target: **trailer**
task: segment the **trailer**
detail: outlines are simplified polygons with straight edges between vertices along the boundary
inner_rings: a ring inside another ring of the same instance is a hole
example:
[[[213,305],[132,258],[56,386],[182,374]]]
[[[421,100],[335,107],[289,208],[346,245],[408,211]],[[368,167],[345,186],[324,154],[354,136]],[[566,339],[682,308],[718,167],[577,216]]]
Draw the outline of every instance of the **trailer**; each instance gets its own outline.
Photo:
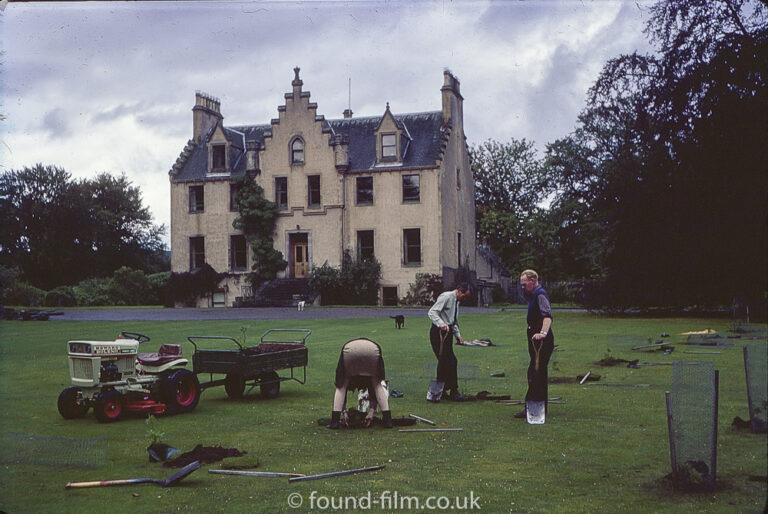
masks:
[[[274,398],[278,396],[281,381],[293,380],[302,384],[306,384],[306,366],[308,362],[308,352],[306,341],[311,333],[310,329],[269,329],[261,335],[259,344],[248,348],[235,338],[223,336],[191,336],[187,338],[193,345],[195,349],[193,357],[193,372],[198,375],[209,374],[209,380],[200,382],[200,390],[223,385],[229,398],[240,398],[249,393],[258,385],[262,398]],[[228,349],[219,349],[203,348],[201,346],[225,341],[235,347]],[[281,370],[290,370],[290,375],[280,376],[277,372]],[[225,375],[225,378],[217,378],[213,375]],[[300,367],[302,372],[295,372]]]

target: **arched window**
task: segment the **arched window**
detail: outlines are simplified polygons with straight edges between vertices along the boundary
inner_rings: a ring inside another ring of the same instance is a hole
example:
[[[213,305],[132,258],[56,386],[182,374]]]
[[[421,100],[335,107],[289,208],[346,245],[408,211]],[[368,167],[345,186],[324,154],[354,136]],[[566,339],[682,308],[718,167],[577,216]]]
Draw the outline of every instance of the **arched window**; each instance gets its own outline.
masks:
[[[291,164],[304,163],[304,144],[303,140],[297,137],[291,143]]]

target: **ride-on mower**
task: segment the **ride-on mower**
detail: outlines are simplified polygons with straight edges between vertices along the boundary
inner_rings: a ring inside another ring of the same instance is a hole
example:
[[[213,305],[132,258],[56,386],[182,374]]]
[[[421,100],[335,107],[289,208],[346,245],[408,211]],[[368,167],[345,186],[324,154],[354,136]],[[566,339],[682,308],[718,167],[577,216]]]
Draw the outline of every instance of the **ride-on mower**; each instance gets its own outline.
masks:
[[[181,413],[195,409],[202,391],[196,374],[184,368],[189,361],[182,356],[181,345],[162,345],[157,353],[138,353],[139,345],[150,340],[147,336],[132,332],[122,332],[115,341],[93,341],[77,340],[68,342],[68,355],[69,369],[72,385],[62,391],[58,399],[58,410],[64,418],[71,419],[85,416],[89,408],[93,407],[95,417],[102,422],[113,422],[118,420],[127,412],[139,412],[148,414]]]

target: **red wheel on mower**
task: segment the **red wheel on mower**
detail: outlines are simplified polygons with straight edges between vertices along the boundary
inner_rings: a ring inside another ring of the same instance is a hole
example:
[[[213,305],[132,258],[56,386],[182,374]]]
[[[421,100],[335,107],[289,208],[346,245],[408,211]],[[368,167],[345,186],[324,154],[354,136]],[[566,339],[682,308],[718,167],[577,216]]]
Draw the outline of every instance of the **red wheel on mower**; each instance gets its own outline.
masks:
[[[120,392],[113,390],[102,392],[98,397],[94,406],[94,416],[101,422],[114,422],[120,419],[125,410],[125,398]]]
[[[66,419],[72,419],[84,417],[89,408],[87,404],[78,402],[79,398],[80,388],[75,386],[69,386],[60,393],[57,404],[60,414]]]
[[[195,408],[200,398],[201,391],[199,382],[195,373],[185,369],[179,369],[170,373],[166,378],[163,385],[163,399],[167,406],[167,413],[177,413],[189,411]]]

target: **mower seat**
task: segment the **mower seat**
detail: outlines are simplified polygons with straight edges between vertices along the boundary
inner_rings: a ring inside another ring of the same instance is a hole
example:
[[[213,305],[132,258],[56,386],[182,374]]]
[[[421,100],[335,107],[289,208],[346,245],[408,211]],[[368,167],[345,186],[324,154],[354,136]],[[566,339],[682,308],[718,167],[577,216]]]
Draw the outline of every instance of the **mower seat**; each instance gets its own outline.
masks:
[[[158,352],[146,353],[138,354],[137,358],[140,363],[151,366],[159,366],[177,359],[182,358],[182,349],[181,345],[175,344],[162,344]]]

